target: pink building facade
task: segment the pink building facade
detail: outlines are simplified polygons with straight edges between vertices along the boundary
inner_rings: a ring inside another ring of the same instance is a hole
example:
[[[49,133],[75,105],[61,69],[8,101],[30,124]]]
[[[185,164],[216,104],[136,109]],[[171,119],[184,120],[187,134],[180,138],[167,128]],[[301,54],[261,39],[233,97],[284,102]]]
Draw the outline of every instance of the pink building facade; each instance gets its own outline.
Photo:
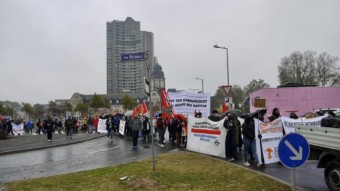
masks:
[[[289,117],[290,112],[294,111],[298,116],[300,116],[315,109],[326,108],[340,108],[340,87],[284,87],[280,88],[265,88],[257,91],[250,94],[250,111],[253,112],[260,108],[254,108],[254,99],[257,98],[262,99],[266,99],[266,105],[267,113],[265,117],[265,121],[267,121],[269,116],[271,116],[272,110],[276,107],[280,109],[281,115]]]

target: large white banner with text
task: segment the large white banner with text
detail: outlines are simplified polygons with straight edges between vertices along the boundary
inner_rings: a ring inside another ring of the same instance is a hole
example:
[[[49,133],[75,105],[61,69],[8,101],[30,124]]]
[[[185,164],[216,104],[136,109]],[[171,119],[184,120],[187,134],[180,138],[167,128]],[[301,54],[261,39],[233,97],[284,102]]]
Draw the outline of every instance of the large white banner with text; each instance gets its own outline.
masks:
[[[293,119],[286,117],[281,117],[281,119],[285,132],[285,134],[294,133],[295,131],[295,127],[298,126],[308,126],[317,127],[321,127],[321,119],[322,119],[327,116],[323,116],[319,117],[311,118],[307,119],[305,118]]]
[[[182,92],[168,92],[168,96],[169,98],[167,101],[171,103],[172,106],[175,113],[179,114],[183,114],[187,116],[190,115],[194,116],[195,112],[200,112],[202,113],[202,117],[208,117],[210,114],[210,93],[196,93],[184,91],[180,91]]]
[[[225,140],[227,131],[223,125],[224,119],[218,122],[213,122],[206,118],[196,118],[192,116],[188,116],[188,125],[187,140],[188,138],[187,146],[187,150],[197,152],[214,156],[225,157]]]

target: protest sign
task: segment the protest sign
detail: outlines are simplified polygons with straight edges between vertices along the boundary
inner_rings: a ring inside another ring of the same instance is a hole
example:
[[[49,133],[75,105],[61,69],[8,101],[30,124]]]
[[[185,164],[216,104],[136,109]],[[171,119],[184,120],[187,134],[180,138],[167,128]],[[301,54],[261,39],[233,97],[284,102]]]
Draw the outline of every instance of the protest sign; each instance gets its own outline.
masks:
[[[257,143],[256,148],[259,160],[261,159],[261,145],[262,147],[262,152],[264,160],[264,163],[267,164],[274,163],[279,161],[278,150],[278,145],[280,141],[283,136],[283,130],[282,123],[280,118],[277,118],[277,119],[271,122],[267,123],[257,120],[255,120],[256,137],[258,137],[258,134],[261,134],[262,137],[259,141],[257,138]]]
[[[197,152],[214,156],[225,157],[225,141],[227,130],[223,126],[224,119],[218,122],[214,122],[206,118],[196,118],[192,116],[188,116],[188,128],[187,137],[188,141],[187,144],[187,150]]]
[[[102,133],[107,133],[106,126],[106,119],[99,119],[97,132]]]
[[[126,121],[120,120],[119,129],[119,135],[120,133],[123,137],[124,136],[125,128]]]
[[[20,135],[18,134],[23,135],[24,133],[24,124],[22,123],[18,124],[12,123],[12,128],[14,135]]]
[[[184,91],[180,91],[182,92],[168,92],[168,96],[169,98],[167,101],[172,104],[173,109],[176,114],[182,114],[186,116],[191,115],[193,116],[195,114],[195,110],[196,112],[200,112],[202,113],[202,117],[208,117],[210,114],[210,93],[196,93]]]

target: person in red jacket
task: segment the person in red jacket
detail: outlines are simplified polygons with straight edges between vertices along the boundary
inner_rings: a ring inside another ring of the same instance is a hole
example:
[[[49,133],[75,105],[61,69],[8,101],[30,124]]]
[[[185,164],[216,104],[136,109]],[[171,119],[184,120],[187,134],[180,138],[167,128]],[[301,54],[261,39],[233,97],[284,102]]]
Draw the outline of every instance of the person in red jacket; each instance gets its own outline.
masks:
[[[95,132],[97,132],[98,125],[99,121],[99,117],[97,116],[95,116],[97,117],[92,120]]]

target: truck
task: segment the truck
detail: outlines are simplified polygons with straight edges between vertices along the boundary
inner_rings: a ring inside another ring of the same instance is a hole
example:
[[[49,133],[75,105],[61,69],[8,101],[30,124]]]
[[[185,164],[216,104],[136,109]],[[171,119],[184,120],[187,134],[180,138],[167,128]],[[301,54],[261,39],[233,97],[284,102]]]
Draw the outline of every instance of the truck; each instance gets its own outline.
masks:
[[[317,168],[324,168],[324,178],[327,185],[330,190],[335,191],[340,191],[340,128],[328,127],[320,127],[300,126],[295,127],[295,132],[300,134],[306,138],[310,146],[310,152],[308,160],[318,160]]]

